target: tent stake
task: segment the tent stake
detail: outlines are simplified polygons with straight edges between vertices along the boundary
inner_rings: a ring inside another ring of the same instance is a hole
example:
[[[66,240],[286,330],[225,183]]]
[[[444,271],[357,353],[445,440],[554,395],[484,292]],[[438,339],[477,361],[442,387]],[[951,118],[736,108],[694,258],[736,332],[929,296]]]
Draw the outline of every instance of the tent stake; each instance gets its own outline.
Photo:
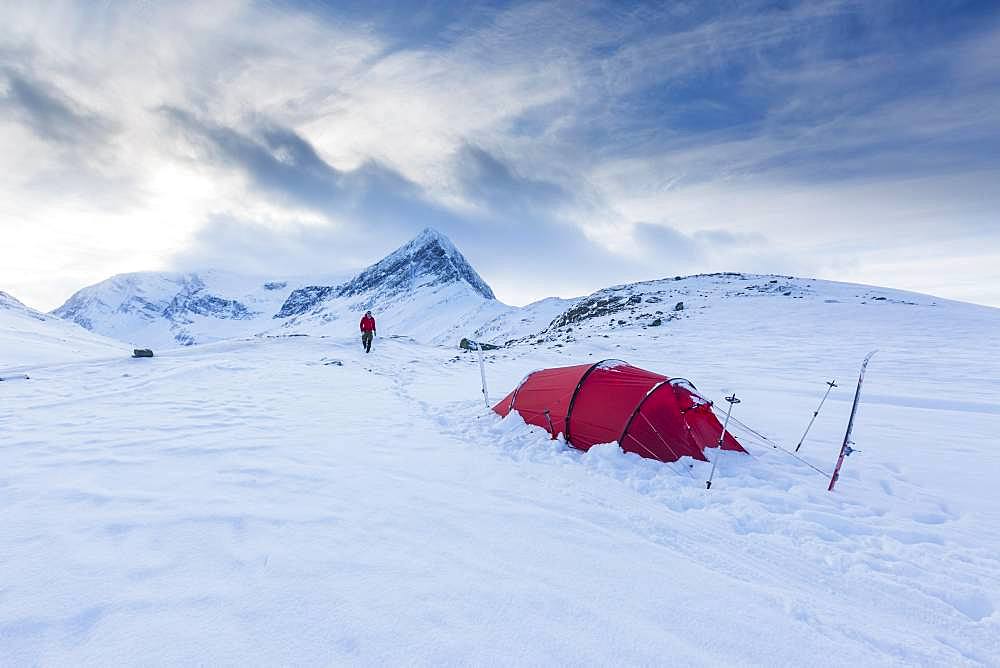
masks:
[[[821,409],[832,389],[838,386],[834,380],[827,382],[828,388],[809,422],[805,431],[795,449],[795,452],[798,452],[811,428]]]
[[[548,424],[550,434],[552,439],[556,439],[556,435],[551,418],[550,410],[546,409],[544,411],[544,415]]]
[[[740,403],[741,400],[736,397],[735,392],[733,395],[724,398],[729,404],[729,406],[723,428],[718,444],[719,451],[712,461],[712,467],[709,478],[706,482],[706,489],[711,489],[712,483],[718,462],[722,458],[724,440],[726,435],[729,421],[734,405]]]

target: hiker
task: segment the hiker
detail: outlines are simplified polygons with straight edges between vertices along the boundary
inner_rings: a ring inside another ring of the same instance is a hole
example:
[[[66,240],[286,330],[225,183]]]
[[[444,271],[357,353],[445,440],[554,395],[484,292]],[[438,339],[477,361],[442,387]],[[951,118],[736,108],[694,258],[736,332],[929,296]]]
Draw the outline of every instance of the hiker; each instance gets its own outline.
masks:
[[[370,354],[373,338],[376,332],[376,323],[371,311],[366,311],[360,322],[360,329],[362,333],[362,344],[366,352]]]

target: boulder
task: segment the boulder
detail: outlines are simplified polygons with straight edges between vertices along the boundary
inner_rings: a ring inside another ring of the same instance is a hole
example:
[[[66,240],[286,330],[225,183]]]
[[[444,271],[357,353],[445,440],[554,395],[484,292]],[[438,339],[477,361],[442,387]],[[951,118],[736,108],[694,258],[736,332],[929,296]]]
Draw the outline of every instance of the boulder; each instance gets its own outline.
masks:
[[[500,346],[486,343],[482,343],[471,341],[466,338],[462,338],[459,345],[460,348],[466,350],[476,350],[475,345],[479,346],[481,350],[495,350],[500,348]]]

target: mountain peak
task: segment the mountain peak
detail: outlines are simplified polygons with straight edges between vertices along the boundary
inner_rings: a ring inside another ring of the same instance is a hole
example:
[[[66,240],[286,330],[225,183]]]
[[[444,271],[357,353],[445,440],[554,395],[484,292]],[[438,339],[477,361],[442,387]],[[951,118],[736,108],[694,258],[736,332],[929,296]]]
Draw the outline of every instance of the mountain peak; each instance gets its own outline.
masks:
[[[435,241],[449,245],[453,247],[451,240],[445,235],[433,227],[426,227],[408,243],[415,244],[427,244]]]
[[[362,310],[376,304],[385,304],[400,300],[408,301],[418,289],[435,291],[446,286],[468,286],[479,297],[491,301],[496,301],[493,291],[472,267],[448,237],[434,228],[427,227],[409,241],[376,263],[363,270],[352,279],[340,285],[308,285],[292,291],[274,318],[286,318],[314,311],[327,301],[335,299],[351,299],[355,309]]]
[[[450,283],[465,282],[482,297],[491,300],[496,300],[493,291],[472,267],[448,237],[433,228],[427,227],[411,240],[337,289],[337,297],[350,297],[374,290],[390,295],[407,291],[419,287],[430,287]]]
[[[418,235],[389,255],[385,259],[392,257],[398,254],[405,255],[412,255],[428,248],[436,248],[445,255],[458,263],[468,265],[468,263],[449,237],[432,227],[425,227]]]

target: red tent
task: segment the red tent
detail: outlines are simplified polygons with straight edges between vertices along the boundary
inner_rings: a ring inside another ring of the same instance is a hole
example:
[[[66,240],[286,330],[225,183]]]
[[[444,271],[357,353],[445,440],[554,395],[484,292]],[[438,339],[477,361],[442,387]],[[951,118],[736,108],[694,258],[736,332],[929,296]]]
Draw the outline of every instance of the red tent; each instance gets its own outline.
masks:
[[[509,394],[492,409],[503,417],[516,410],[527,423],[543,427],[555,437],[561,432],[569,444],[584,451],[597,444],[617,442],[623,450],[666,462],[672,462],[686,456],[705,461],[704,448],[716,447],[723,430],[708,401],[701,396],[690,382],[677,378],[673,379],[635,367],[618,360],[605,360],[598,363],[540,370],[530,374]],[[746,452],[728,432],[723,443],[723,449]]]

